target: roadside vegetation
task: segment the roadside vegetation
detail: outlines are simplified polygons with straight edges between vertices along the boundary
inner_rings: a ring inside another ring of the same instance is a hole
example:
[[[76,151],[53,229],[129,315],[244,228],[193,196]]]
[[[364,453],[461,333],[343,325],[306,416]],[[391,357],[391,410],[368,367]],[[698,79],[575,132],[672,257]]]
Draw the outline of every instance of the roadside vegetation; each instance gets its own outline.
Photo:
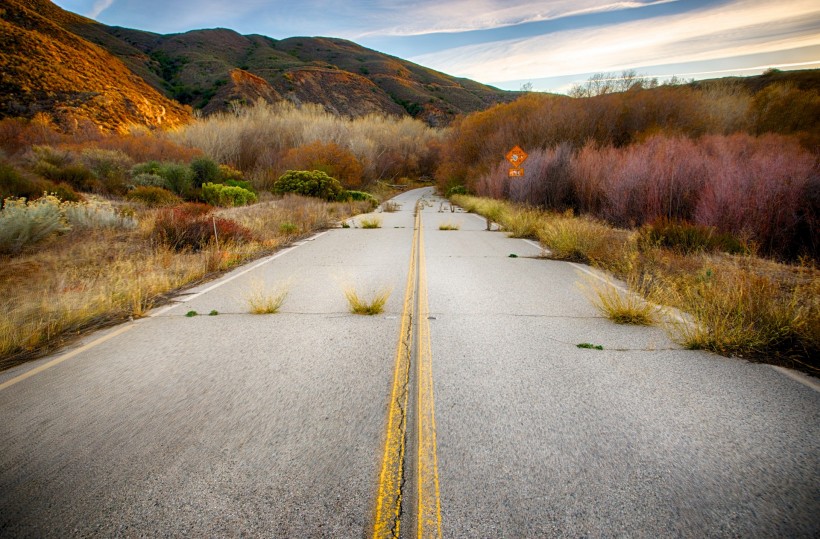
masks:
[[[0,369],[42,353],[83,332],[142,315],[165,300],[177,289],[197,283],[243,262],[270,253],[291,240],[375,209],[380,203],[421,176],[433,174],[441,132],[414,120],[374,116],[350,120],[327,113],[318,106],[257,105],[200,120],[172,133],[136,128],[125,134],[106,134],[84,122],[71,132],[60,131],[44,114],[31,119],[5,118],[0,123]],[[255,312],[276,312],[280,296],[260,293],[249,308]]]
[[[610,287],[593,286],[592,299],[606,315],[617,322],[646,324],[655,321],[664,325],[678,342],[688,348],[710,350],[720,354],[795,367],[815,374],[820,373],[820,273],[809,259],[796,264],[782,263],[760,257],[749,250],[732,254],[724,249],[724,243],[716,243],[699,227],[683,224],[676,227],[645,225],[639,228],[617,228],[588,216],[576,216],[570,211],[560,213],[509,202],[456,194],[451,200],[467,210],[484,215],[491,214],[503,229],[541,241],[546,256],[557,259],[586,263],[607,271],[629,284],[634,297]],[[676,308],[687,315],[682,318],[659,315],[652,304]]]
[[[440,190],[515,236],[537,238],[556,258],[590,263],[621,277],[652,302],[678,307],[699,322],[674,328],[683,344],[728,354],[817,369],[820,288],[816,267],[820,254],[820,77],[813,70],[793,75],[772,71],[761,77],[661,86],[633,74],[618,88],[605,83],[614,77],[600,75],[574,90],[574,97],[526,93],[515,101],[461,117],[444,130],[413,119],[373,115],[348,119],[311,104],[255,104],[208,116],[169,132],[135,127],[124,133],[105,133],[87,121],[58,129],[44,113],[31,119],[3,118],[0,125],[0,367],[40,353],[88,329],[139,316],[178,289],[273,250],[303,234],[341,222],[347,227],[356,222],[349,217],[381,207],[387,213],[401,208],[384,200],[415,182],[435,179]],[[524,178],[509,179],[504,155],[516,143],[529,153]]]

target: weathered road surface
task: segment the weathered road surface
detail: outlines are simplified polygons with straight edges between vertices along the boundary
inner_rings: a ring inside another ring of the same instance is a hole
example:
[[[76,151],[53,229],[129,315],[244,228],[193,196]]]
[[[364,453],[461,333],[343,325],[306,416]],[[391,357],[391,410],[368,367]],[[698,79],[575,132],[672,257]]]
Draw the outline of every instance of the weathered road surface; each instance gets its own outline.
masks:
[[[175,307],[93,337],[63,353],[0,374],[0,537],[359,537],[400,535],[404,537],[811,537],[820,536],[820,391],[769,367],[677,348],[660,329],[616,326],[599,315],[575,284],[588,277],[574,265],[537,259],[538,246],[491,231],[474,215],[444,211],[428,189],[399,196],[402,211],[382,214],[382,229],[337,229],[192,291]],[[347,314],[346,285],[368,293],[386,287],[393,290],[384,314],[370,317]],[[290,288],[281,313],[251,316],[244,298],[259,283]],[[429,202],[416,218],[413,210],[422,194]],[[604,351],[577,349],[582,342],[604,345]],[[444,220],[460,225],[459,231],[438,230]]]

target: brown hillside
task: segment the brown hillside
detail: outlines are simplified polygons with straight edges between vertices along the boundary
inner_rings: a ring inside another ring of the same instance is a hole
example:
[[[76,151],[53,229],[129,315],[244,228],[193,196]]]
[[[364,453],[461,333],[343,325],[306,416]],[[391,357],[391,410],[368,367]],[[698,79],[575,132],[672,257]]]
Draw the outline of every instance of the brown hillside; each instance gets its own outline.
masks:
[[[321,67],[307,67],[294,69],[285,73],[284,78],[288,83],[288,97],[298,102],[321,103],[332,113],[353,116],[360,116],[372,113],[385,113],[393,115],[403,115],[404,111],[401,106],[391,100],[372,82],[365,77],[341,70]]]
[[[449,123],[456,115],[482,110],[494,104],[513,100],[520,94],[504,91],[465,79],[460,79],[372,50],[342,39],[297,37],[280,40],[258,35],[244,36],[231,30],[219,28],[161,36],[139,31],[98,25],[112,37],[124,43],[118,45],[94,35],[94,40],[118,56],[141,76],[147,71],[154,73],[147,80],[167,95],[208,113],[225,109],[233,99],[226,99],[232,92],[232,74],[237,68],[264,79],[282,96],[298,102],[322,104],[330,111],[352,116],[375,112],[397,115],[411,115],[437,125]],[[132,67],[140,59],[141,65]]]
[[[188,121],[191,117],[190,110],[160,94],[109,52],[69,31],[65,27],[87,25],[93,28],[97,23],[62,10],[45,0],[4,0],[0,14],[0,117],[13,116],[31,117],[38,113],[44,113],[69,130],[83,120],[89,120],[105,130],[122,131],[134,124],[156,127],[172,127]]]
[[[234,103],[245,104],[251,104],[261,100],[268,103],[272,103],[282,100],[282,96],[264,79],[240,69],[235,69],[230,72],[230,79],[227,84],[222,86],[202,110],[206,114],[223,110]]]

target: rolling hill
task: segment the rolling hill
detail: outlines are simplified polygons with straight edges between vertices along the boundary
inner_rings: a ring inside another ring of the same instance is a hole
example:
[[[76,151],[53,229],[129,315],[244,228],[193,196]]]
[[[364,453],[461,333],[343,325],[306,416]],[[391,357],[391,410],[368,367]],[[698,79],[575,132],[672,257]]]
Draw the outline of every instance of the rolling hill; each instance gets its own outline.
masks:
[[[69,27],[80,25],[94,27],[96,23],[60,9],[45,0],[4,0],[0,13],[0,117],[10,116],[29,117],[43,113],[65,129],[76,127],[83,121],[90,121],[105,130],[124,130],[133,124],[155,127],[172,127],[190,121],[191,110],[158,91],[106,49],[92,43],[72,32]]]
[[[209,29],[166,35],[125,28],[107,26],[66,11],[46,0],[5,0],[0,12],[0,69],[0,116],[31,116],[39,112],[49,114],[64,125],[84,117],[106,129],[121,129],[133,123],[151,126],[172,126],[189,120],[192,108],[207,114],[260,100],[273,102],[285,99],[298,103],[317,103],[338,114],[352,116],[374,113],[413,116],[434,125],[447,125],[456,115],[481,110],[496,103],[513,101],[519,93],[507,92],[466,79],[456,78],[358,45],[347,40],[321,37],[296,37],[280,40],[258,35],[242,35],[229,29]]]

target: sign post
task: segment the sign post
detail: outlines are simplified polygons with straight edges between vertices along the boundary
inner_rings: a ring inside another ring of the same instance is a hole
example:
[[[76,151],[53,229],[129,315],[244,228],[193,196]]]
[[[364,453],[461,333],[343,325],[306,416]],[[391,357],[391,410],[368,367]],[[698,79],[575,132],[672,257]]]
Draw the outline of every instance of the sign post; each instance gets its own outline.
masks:
[[[511,164],[513,168],[510,169],[508,173],[509,177],[524,177],[524,169],[520,167],[526,160],[529,155],[517,145],[506,154],[506,158]]]

